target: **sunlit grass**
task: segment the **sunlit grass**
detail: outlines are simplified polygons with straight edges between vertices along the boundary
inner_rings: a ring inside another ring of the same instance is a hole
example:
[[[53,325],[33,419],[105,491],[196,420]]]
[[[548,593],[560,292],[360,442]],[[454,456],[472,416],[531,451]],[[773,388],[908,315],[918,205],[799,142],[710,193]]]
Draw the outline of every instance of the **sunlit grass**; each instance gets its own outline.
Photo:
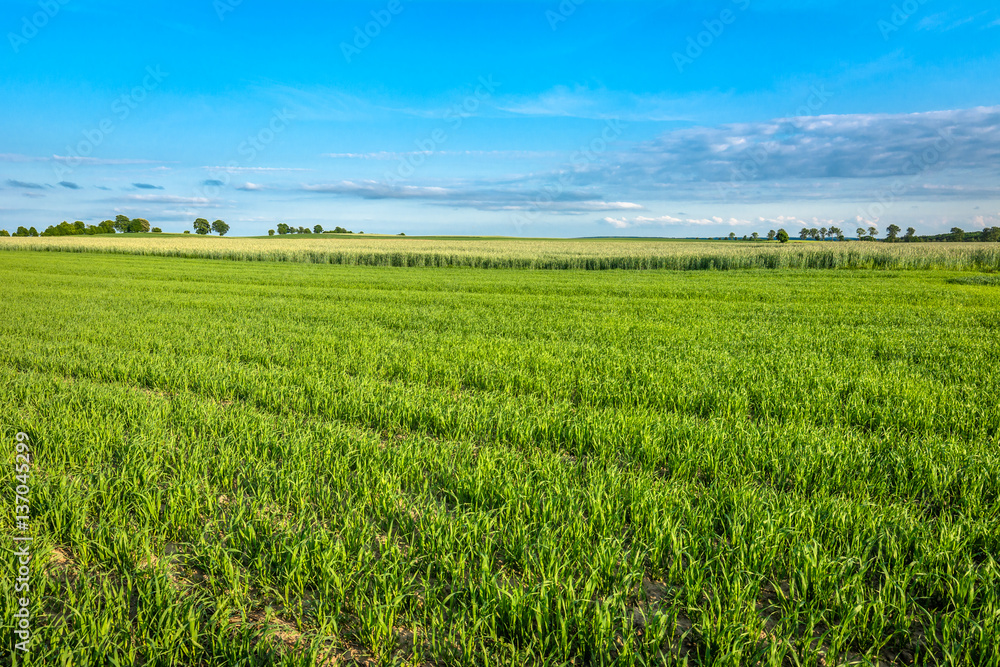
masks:
[[[524,272],[229,263],[161,258],[23,252],[4,254],[0,312],[0,421],[6,443],[21,429],[34,440],[35,664],[304,664],[351,655],[428,664],[868,664],[880,659],[905,664],[994,665],[1000,643],[1000,406],[1000,312],[995,284],[955,284],[975,275],[944,271]],[[12,589],[12,558],[7,554],[0,586]],[[14,596],[3,595],[2,618],[11,627]],[[12,447],[3,493],[14,493]],[[12,503],[4,502],[1,526],[11,533]]]

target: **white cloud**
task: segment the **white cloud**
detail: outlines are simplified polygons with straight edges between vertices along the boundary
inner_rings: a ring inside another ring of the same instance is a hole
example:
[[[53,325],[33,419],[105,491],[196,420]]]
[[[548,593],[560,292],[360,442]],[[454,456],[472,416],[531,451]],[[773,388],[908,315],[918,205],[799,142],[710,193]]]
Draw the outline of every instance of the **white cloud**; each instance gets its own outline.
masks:
[[[119,159],[73,156],[61,156],[55,154],[47,157],[41,156],[32,156],[10,153],[0,153],[0,162],[26,163],[31,162],[67,162],[79,165],[129,165],[158,164],[158,161],[145,159]]]
[[[465,150],[459,151],[447,150],[407,151],[402,152],[384,151],[353,153],[329,153],[321,154],[321,157],[337,159],[382,160],[402,160],[412,156],[421,155],[433,155],[467,157],[526,158],[559,157],[562,153],[555,151],[503,150]]]
[[[152,194],[148,195],[137,194],[124,196],[124,200],[147,203],[170,204],[181,204],[207,206],[213,207],[218,205],[208,198],[202,197],[184,197],[168,195],[162,195]]]
[[[682,99],[663,95],[641,94],[603,89],[592,89],[581,86],[572,87],[558,86],[548,91],[535,96],[511,96],[497,101],[497,108],[501,111],[524,116],[567,117],[606,120],[610,119],[644,121],[687,121],[694,115],[694,111],[701,102],[701,98],[697,96],[688,96]]]
[[[117,159],[86,157],[53,155],[51,159],[55,161],[71,163],[72,164],[82,164],[98,166],[129,165],[154,164],[158,164],[159,161],[144,159]]]
[[[908,197],[937,198],[969,198],[982,196],[994,188],[1000,169],[1000,106],[913,114],[874,114],[832,115],[776,119],[770,121],[680,129],[639,145],[627,153],[607,154],[565,176],[573,186],[591,186],[660,199],[715,200],[732,196],[762,200],[865,198],[881,179],[903,179]]]
[[[623,201],[615,202],[595,200],[591,201],[542,201],[504,204],[486,201],[471,201],[466,205],[482,210],[513,211],[532,211],[536,210],[553,212],[576,213],[623,210],[641,210],[645,207],[636,203]]]
[[[311,169],[303,168],[281,167],[252,167],[230,166],[203,166],[202,169],[218,172],[227,172],[231,173],[242,172],[298,172],[311,171]]]
[[[545,191],[541,192],[525,183],[521,183],[515,188],[499,188],[465,184],[447,187],[422,185],[394,185],[374,180],[346,181],[323,184],[304,184],[301,189],[307,192],[359,197],[365,199],[424,200],[431,204],[461,208],[472,208],[485,211],[542,211],[565,214],[579,214],[591,212],[618,210],[644,210],[643,205],[627,201],[609,201],[595,197],[593,193],[579,190],[565,190],[555,194]]]

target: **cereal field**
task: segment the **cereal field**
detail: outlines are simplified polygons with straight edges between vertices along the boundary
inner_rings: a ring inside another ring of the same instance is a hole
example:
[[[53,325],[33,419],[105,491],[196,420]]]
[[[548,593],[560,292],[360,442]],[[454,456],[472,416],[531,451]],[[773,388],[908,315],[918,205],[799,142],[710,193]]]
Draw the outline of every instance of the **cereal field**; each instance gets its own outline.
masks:
[[[1000,665],[1000,287],[997,252],[964,246],[912,249],[853,243],[777,246],[579,242],[525,254],[513,240],[489,247],[375,240],[254,241],[163,238],[130,247],[131,239],[81,239],[114,245],[115,253],[0,252],[0,422],[6,449],[0,526],[15,535],[15,433],[30,437],[31,612],[37,639],[28,660],[37,665],[595,664],[676,665]],[[636,266],[692,268],[706,257],[728,271],[583,271],[635,260]],[[6,539],[0,586],[13,591],[16,560]],[[399,252],[405,265],[451,265],[456,269],[372,267]],[[14,627],[15,600],[4,595],[3,626]]]

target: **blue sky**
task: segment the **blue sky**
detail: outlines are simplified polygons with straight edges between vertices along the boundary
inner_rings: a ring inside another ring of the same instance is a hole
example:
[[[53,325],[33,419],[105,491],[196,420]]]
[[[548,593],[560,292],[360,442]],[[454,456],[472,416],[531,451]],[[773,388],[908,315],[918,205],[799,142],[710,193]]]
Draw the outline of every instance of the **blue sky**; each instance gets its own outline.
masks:
[[[259,234],[281,222],[387,233],[546,236],[638,235],[700,237],[806,226],[914,226],[923,233],[1000,224],[1000,11],[994,2],[848,2],[753,0],[707,2],[567,0],[506,2],[182,0],[135,3],[106,0],[5,0],[0,15],[0,227],[45,226],[67,220],[97,222],[120,213],[149,220],[166,231],[188,230],[194,217],[227,220],[238,235]]]

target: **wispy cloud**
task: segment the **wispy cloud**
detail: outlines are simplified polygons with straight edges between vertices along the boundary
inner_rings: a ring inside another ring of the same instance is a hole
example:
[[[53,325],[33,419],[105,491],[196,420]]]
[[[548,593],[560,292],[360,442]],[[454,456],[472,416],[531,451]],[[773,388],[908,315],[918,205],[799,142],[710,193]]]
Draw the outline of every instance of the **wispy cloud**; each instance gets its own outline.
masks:
[[[962,26],[974,23],[982,27],[989,27],[1000,24],[995,11],[983,11],[970,15],[963,13],[962,6],[957,6],[948,10],[932,14],[922,19],[916,26],[918,30],[927,31],[945,32],[953,30]]]
[[[399,160],[418,155],[433,155],[467,157],[483,157],[517,159],[531,159],[558,156],[562,153],[555,151],[504,150],[465,150],[461,151],[447,150],[439,150],[435,151],[407,151],[401,152],[383,151],[360,153],[330,153],[322,154],[321,157],[338,159],[379,160]]]
[[[75,164],[99,166],[134,165],[159,164],[159,161],[144,159],[104,158],[64,156],[54,155],[50,158],[40,158],[46,161],[50,160]]]
[[[680,193],[719,197],[719,184],[749,186],[757,197],[824,197],[849,196],[871,186],[872,181],[947,171],[962,174],[962,185],[971,193],[993,185],[1000,170],[1000,106],[973,109],[897,115],[835,115],[778,119],[772,121],[683,129],[664,134],[658,139],[640,144],[628,153],[609,154],[567,175],[572,184],[667,196]],[[959,196],[963,191],[941,189],[942,196]],[[911,183],[912,192],[929,184],[924,181]]]
[[[487,211],[509,211],[542,210],[555,213],[574,214],[602,211],[640,210],[644,207],[637,203],[622,201],[607,201],[596,198],[594,192],[579,190],[562,192],[557,196],[544,196],[536,189],[525,184],[510,188],[486,187],[474,184],[454,186],[405,185],[393,186],[379,181],[343,181],[335,183],[303,185],[302,189],[307,192],[356,197],[373,200],[423,200],[430,204],[460,208],[470,208]]]
[[[163,190],[164,187],[146,183],[137,182],[132,184],[133,187],[138,189],[155,190]]]
[[[307,168],[285,167],[251,167],[229,166],[203,166],[202,169],[218,172],[227,172],[231,173],[248,172],[299,172],[312,171]]]
[[[30,162],[40,162],[49,160],[50,158],[27,156],[27,155],[7,153],[0,153],[0,161],[5,162],[23,163]]]
[[[545,92],[532,96],[512,96],[500,99],[497,103],[498,110],[520,116],[565,117],[605,120],[612,119],[642,121],[688,121],[692,118],[693,112],[702,102],[702,96],[674,97],[661,94],[641,94],[603,89],[593,89],[582,86],[571,87],[559,86]]]
[[[66,181],[62,181],[58,184],[66,189],[78,190],[82,188],[77,183]]]
[[[218,203],[204,197],[186,197],[167,195],[154,195],[128,195],[124,197],[124,200],[132,202],[140,202],[148,204],[179,204],[196,205],[208,207],[217,207]]]
[[[407,185],[394,187],[378,181],[364,181],[358,182],[345,180],[337,183],[303,185],[302,189],[308,192],[357,196],[366,199],[441,199],[449,196],[453,192],[447,188],[432,186],[413,186]]]
[[[635,202],[618,201],[584,200],[586,201],[542,201],[500,204],[495,202],[470,202],[466,204],[479,210],[498,211],[532,211],[536,210],[560,213],[580,213],[631,210],[641,210],[645,207]]]
[[[0,153],[0,162],[22,163],[45,162],[64,162],[76,165],[106,166],[159,164],[158,161],[143,159],[122,159],[56,155],[48,156],[34,156],[12,153]]]
[[[45,189],[44,185],[38,183],[28,182],[12,179],[8,179],[7,184],[12,187],[26,189],[36,189],[38,190]]]

